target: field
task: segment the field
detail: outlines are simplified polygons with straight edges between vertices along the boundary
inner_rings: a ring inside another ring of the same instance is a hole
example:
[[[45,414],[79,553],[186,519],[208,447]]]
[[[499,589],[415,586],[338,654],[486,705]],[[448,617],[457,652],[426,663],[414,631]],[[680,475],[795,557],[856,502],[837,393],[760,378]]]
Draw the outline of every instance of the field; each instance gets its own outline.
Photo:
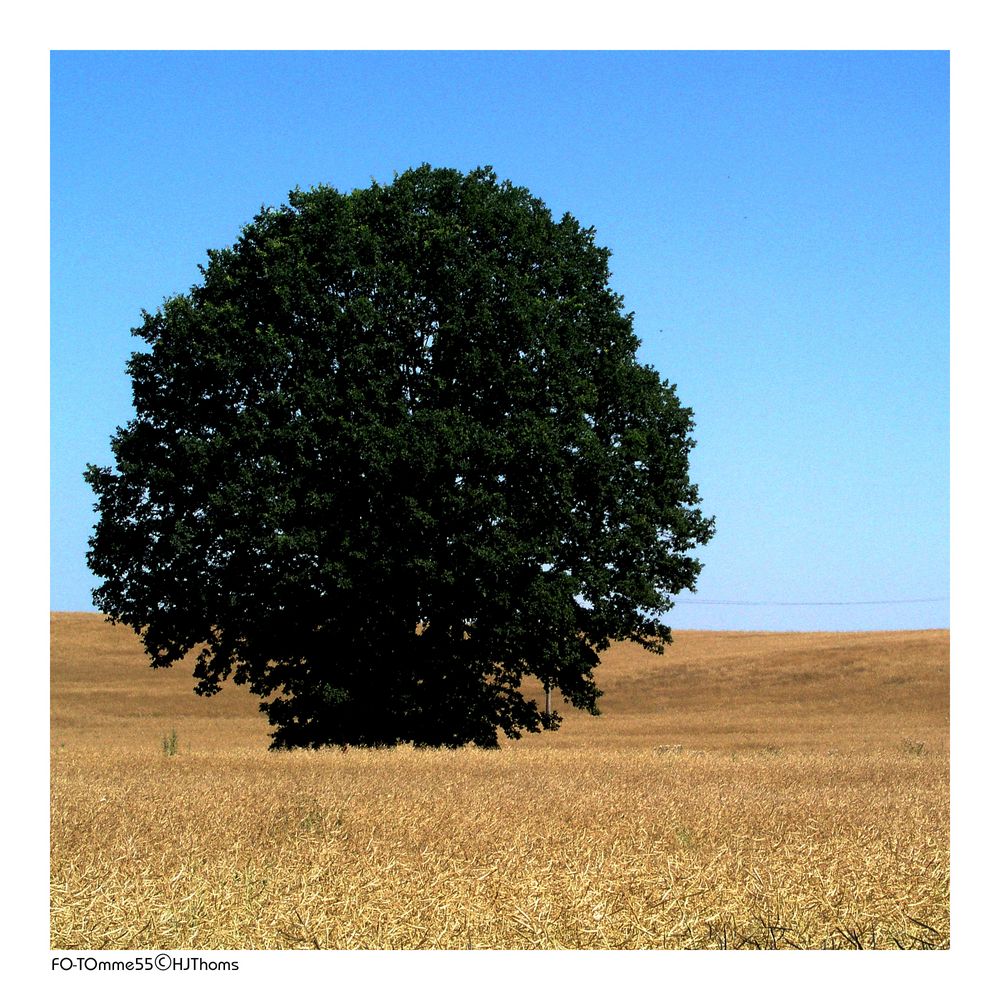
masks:
[[[612,648],[597,672],[603,715],[593,718],[566,708],[563,728],[507,744],[500,750],[267,752],[267,724],[247,691],[230,687],[213,699],[196,698],[189,670],[150,671],[134,634],[95,615],[55,613],[51,620],[51,947],[57,949],[459,949],[947,948],[949,944],[949,634],[945,631],[866,633],[680,633],[662,658],[629,645]]]

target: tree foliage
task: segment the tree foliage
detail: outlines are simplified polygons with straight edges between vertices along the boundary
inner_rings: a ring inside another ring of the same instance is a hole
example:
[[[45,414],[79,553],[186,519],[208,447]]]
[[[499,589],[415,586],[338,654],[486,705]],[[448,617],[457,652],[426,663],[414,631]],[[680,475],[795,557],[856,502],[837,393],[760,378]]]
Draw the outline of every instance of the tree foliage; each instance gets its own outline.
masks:
[[[521,695],[522,678],[533,675],[580,710],[598,713],[593,671],[611,640],[629,640],[659,652],[671,634],[660,619],[679,590],[693,587],[701,565],[689,552],[713,533],[689,474],[692,415],[654,370],[637,362],[632,319],[609,286],[608,252],[568,213],[557,222],[542,202],[483,167],[467,174],[425,166],[347,194],[325,186],[290,193],[288,205],[261,211],[232,247],[209,252],[200,283],[149,313],[133,332],[146,343],[129,361],[136,416],[112,438],[115,467],[88,466],[86,477],[98,497],[88,565],[104,582],[93,592],[98,608],[139,632],[154,667],[167,667],[194,650],[198,694],[214,694],[229,675],[259,696],[273,729],[272,747],[397,744],[496,747],[499,736],[556,727],[561,718]]]

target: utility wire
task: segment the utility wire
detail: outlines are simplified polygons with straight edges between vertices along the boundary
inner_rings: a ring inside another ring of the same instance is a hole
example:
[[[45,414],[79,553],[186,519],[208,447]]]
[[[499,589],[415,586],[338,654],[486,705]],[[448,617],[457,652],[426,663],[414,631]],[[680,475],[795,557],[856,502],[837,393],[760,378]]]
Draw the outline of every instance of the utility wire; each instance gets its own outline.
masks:
[[[946,602],[951,598],[943,598],[925,598],[894,600],[860,601],[791,602],[775,601],[747,601],[682,599],[674,600],[674,604],[729,606],[844,606],[871,605],[885,605]]]

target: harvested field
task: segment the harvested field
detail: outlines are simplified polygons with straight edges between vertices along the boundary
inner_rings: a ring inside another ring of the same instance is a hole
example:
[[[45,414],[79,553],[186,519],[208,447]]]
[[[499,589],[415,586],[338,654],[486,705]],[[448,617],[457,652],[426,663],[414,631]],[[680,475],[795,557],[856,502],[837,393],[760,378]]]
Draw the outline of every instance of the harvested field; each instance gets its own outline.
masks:
[[[628,645],[612,648],[598,672],[603,714],[595,719],[566,708],[563,729],[505,745],[501,750],[267,752],[267,725],[247,691],[231,687],[212,700],[195,697],[190,671],[149,671],[133,633],[88,614],[52,614],[51,947],[60,949],[509,948],[947,948],[949,944],[948,631],[817,634],[679,632],[663,658]]]

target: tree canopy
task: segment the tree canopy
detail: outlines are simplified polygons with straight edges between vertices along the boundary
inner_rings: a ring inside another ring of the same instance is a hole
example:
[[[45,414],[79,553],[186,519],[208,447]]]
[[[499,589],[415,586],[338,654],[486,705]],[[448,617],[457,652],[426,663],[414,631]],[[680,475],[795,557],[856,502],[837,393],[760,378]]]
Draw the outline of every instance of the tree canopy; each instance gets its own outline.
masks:
[[[115,467],[88,466],[85,476],[98,497],[87,563],[103,582],[93,593],[97,608],[138,632],[154,667],[167,667],[194,651],[198,694],[213,695],[227,677],[251,687],[273,727],[272,747],[363,745],[498,746],[498,736],[558,727],[560,716],[523,695],[522,680],[532,675],[576,708],[598,713],[594,669],[612,641],[629,640],[658,653],[672,637],[662,618],[681,589],[692,589],[701,566],[690,552],[714,531],[689,476],[692,414],[655,370],[638,362],[632,317],[609,286],[609,252],[568,213],[556,222],[542,201],[483,167],[468,173],[424,166],[346,194],[327,186],[292,191],[285,206],[263,209],[229,248],[210,251],[198,284],[149,313],[132,332],[146,344],[128,362],[136,416],[111,439]]]

